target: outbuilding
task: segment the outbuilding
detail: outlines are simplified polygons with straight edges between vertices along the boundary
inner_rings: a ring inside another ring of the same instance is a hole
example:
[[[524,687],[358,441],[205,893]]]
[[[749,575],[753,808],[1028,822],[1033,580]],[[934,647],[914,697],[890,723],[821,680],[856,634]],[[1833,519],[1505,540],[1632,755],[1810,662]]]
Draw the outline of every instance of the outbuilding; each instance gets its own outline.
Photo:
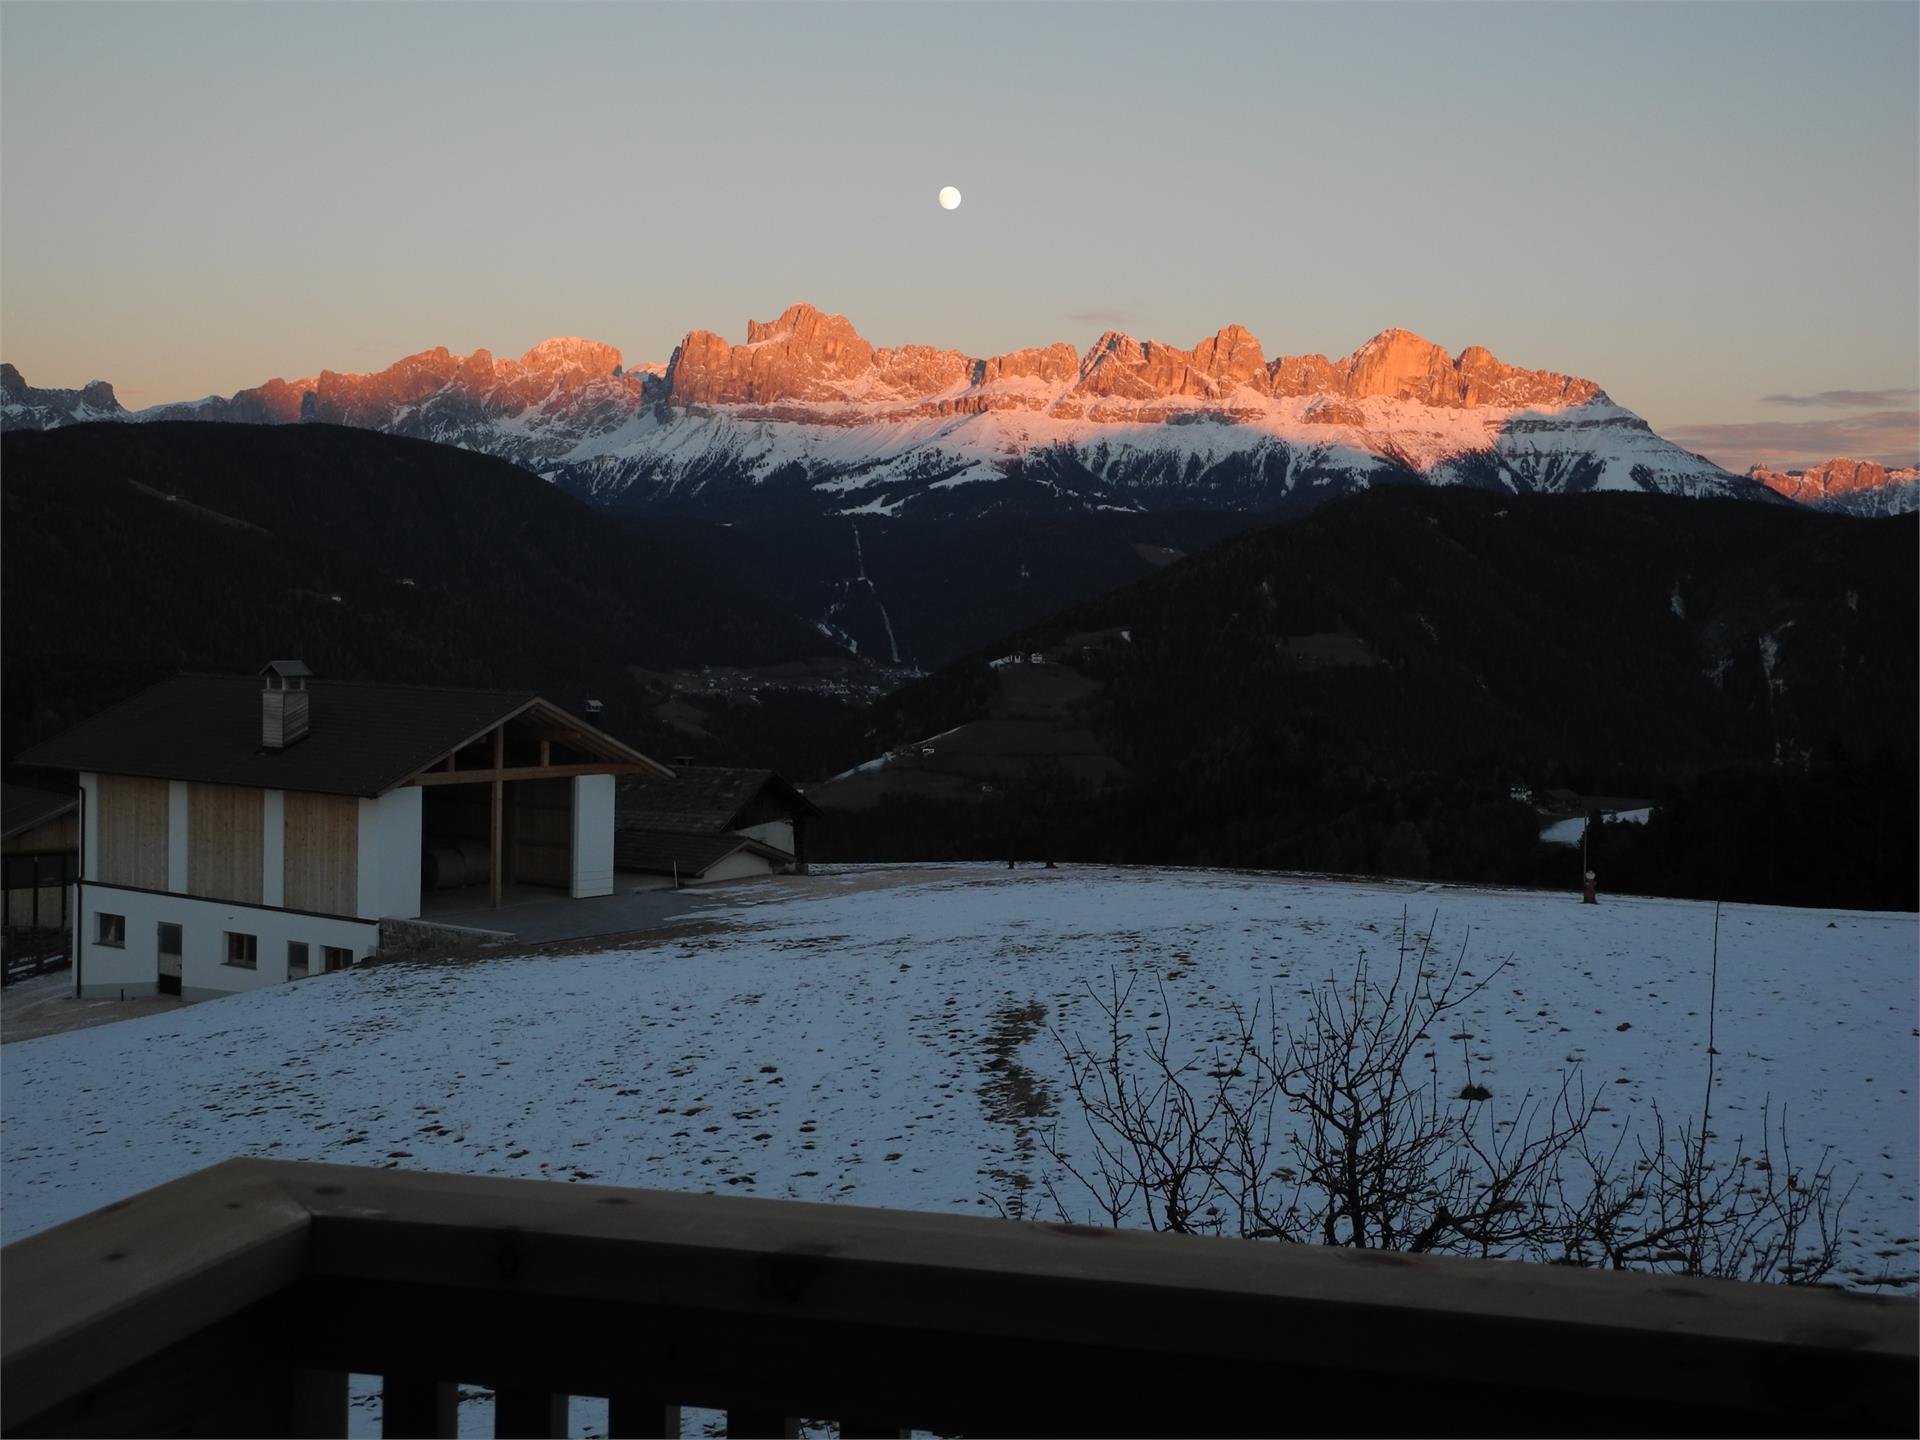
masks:
[[[7,784],[0,789],[0,912],[4,917],[4,955],[0,955],[0,963],[13,961],[17,946],[42,955],[49,944],[57,951],[59,934],[68,924],[69,887],[78,868],[78,793]]]
[[[615,858],[624,888],[696,884],[774,874],[806,872],[806,826],[822,812],[786,779],[767,769],[677,765],[667,777],[641,773],[621,778],[617,788]]]

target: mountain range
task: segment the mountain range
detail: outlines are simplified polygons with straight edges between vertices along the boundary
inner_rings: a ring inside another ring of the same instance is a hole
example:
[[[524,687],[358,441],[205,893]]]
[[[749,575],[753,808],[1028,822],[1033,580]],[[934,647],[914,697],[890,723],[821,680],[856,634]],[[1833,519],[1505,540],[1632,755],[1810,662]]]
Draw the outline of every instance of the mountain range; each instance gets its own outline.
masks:
[[[36,430],[100,420],[199,420],[262,424],[329,423],[450,444],[512,461],[598,509],[679,531],[723,570],[848,648],[894,662],[936,664],[1103,586],[1135,578],[1154,562],[1237,530],[1380,485],[1456,485],[1507,493],[1650,492],[1893,513],[1913,507],[1920,488],[1904,471],[1835,483],[1772,472],[1739,477],[1663,438],[1589,379],[1508,365],[1477,345],[1453,354],[1407,330],[1387,329],[1344,357],[1268,355],[1250,331],[1232,324],[1188,349],[1108,331],[1082,354],[1062,342],[983,358],[920,344],[876,349],[845,318],[802,304],[748,328],[744,344],[693,330],[664,364],[628,366],[617,348],[584,339],[549,339],[515,360],[434,348],[367,375],[326,372],[181,404],[127,412],[103,381],[75,391],[33,389],[12,366],[0,367],[0,425]]]
[[[843,513],[892,514],[940,489],[997,478],[1008,461],[1063,447],[1080,453],[1116,502],[1151,507],[1168,487],[1204,490],[1207,472],[1236,457],[1256,473],[1242,503],[1345,476],[1411,468],[1438,482],[1488,482],[1517,490],[1629,489],[1743,494],[1750,486],[1707,461],[1665,441],[1588,379],[1506,365],[1478,345],[1454,355],[1406,330],[1388,329],[1339,361],[1318,354],[1269,358],[1251,332],[1232,324],[1189,350],[1109,331],[1081,356],[1062,343],[983,358],[924,345],[876,349],[844,318],[800,303],[769,322],[750,322],[744,345],[704,330],[689,333],[664,365],[626,367],[616,348],[583,339],[549,339],[516,360],[428,349],[378,372],[275,379],[233,395],[127,413],[103,381],[76,392],[32,390],[10,366],[3,374],[8,428],[43,428],[85,419],[204,419],[276,424],[320,420],[480,449],[598,494],[636,487],[669,494],[713,483],[716,469],[761,480],[794,463],[830,484],[829,502]]]
[[[1889,468],[1870,462],[1838,457],[1821,464],[1797,470],[1777,470],[1762,466],[1751,467],[1747,475],[1788,498],[1817,509],[1869,516],[1888,516],[1920,509],[1920,467]]]

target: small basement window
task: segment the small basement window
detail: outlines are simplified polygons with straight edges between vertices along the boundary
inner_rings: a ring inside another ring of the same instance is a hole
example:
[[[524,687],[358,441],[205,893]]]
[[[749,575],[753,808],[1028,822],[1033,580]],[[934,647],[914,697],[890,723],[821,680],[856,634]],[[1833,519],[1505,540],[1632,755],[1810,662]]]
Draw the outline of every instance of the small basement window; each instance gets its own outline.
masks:
[[[287,947],[288,969],[288,979],[303,978],[308,975],[310,947],[306,942],[290,942]]]
[[[350,968],[353,963],[353,955],[351,950],[344,947],[322,946],[323,971],[330,973]]]
[[[158,922],[158,953],[166,957],[180,957],[183,952],[183,932],[180,924],[167,922]]]
[[[103,946],[124,947],[125,941],[125,919],[123,915],[104,912],[96,912],[96,943]]]
[[[251,969],[257,969],[257,935],[237,932],[225,932],[226,950],[224,964]]]

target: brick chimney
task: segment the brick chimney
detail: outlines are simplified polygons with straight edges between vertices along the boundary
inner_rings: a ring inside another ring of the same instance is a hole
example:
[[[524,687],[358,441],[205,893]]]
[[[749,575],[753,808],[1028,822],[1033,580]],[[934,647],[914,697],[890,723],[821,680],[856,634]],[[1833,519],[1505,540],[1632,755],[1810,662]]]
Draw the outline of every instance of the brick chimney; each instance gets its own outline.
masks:
[[[262,702],[262,746],[269,751],[283,750],[304,738],[309,730],[310,699],[307,684],[312,672],[299,660],[270,661],[260,672],[263,679]]]

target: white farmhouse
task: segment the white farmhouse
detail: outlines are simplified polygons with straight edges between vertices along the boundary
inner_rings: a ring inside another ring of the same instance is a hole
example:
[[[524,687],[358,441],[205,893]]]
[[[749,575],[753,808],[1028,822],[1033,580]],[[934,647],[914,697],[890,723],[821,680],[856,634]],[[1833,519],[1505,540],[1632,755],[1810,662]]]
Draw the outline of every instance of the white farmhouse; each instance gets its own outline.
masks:
[[[436,903],[469,910],[480,898],[612,894],[615,778],[672,771],[533,694],[316,680],[297,660],[268,665],[259,676],[183,675],[159,684],[19,757],[21,764],[77,772],[81,799],[80,874],[74,931],[76,994],[100,997],[169,993],[202,999],[347,966],[378,948],[380,921],[430,919]]]

